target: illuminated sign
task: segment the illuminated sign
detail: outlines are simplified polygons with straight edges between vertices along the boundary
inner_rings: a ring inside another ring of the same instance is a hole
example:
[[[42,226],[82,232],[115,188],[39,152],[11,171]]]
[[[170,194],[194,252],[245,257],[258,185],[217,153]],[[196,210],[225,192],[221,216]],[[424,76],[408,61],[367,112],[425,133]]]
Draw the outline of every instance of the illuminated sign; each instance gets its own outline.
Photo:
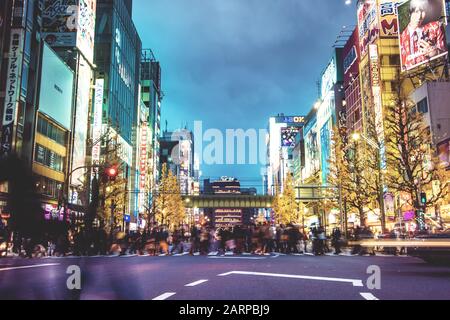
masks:
[[[227,226],[233,226],[242,224],[243,213],[243,209],[217,209],[214,211],[215,215],[215,223],[216,227]]]
[[[43,12],[43,37],[47,43],[54,47],[77,47],[89,63],[93,63],[95,27],[96,0],[46,0]]]
[[[349,53],[347,55],[344,59],[344,73],[347,73],[358,59],[358,55],[356,46],[353,46]]]
[[[322,76],[321,85],[321,89],[322,99],[324,99],[327,94],[332,90],[337,81],[337,70],[336,65],[334,59],[332,59]]]
[[[285,147],[294,148],[296,144],[296,137],[300,131],[299,128],[293,127],[288,127],[286,128],[282,128],[281,131],[282,147]]]
[[[2,126],[2,133],[0,154],[8,154],[12,152],[13,136],[13,130],[17,112],[17,108],[19,100],[20,85],[21,81],[23,49],[24,29],[12,29],[11,32],[10,48],[8,57],[9,59],[6,73],[7,75],[4,108]]]
[[[276,117],[276,123],[281,123],[289,125],[296,125],[303,126],[306,122],[306,117],[302,116],[279,116],[281,117]]]
[[[360,2],[358,8],[358,21],[359,37],[359,41],[361,57],[363,57],[367,54],[368,50],[368,46],[373,43],[379,37],[378,21],[377,0],[366,0]]]
[[[386,169],[385,141],[384,130],[383,108],[382,103],[381,88],[380,75],[379,60],[378,49],[377,45],[369,45],[370,68],[372,89],[373,101],[374,105],[375,121],[376,132],[378,136],[378,141],[381,143],[380,154],[382,161],[382,168]]]
[[[92,162],[94,165],[100,163],[101,141],[102,129],[102,116],[103,108],[104,86],[104,79],[96,79],[95,91],[94,108],[93,131],[93,138],[94,144],[92,150]]]
[[[121,54],[122,46],[122,35],[119,29],[120,28],[116,28],[115,35],[115,41],[116,45],[115,50],[116,61],[118,69],[118,72],[122,80],[126,86],[130,89],[131,89],[132,79],[131,81],[131,76],[128,71],[126,67],[122,62]]]
[[[389,37],[398,37],[398,6],[404,2],[402,1],[391,1],[381,0],[380,7],[380,36],[384,38]]]
[[[409,0],[398,7],[398,21],[400,33],[400,42],[401,64],[402,71],[408,71],[431,61],[447,55],[448,49],[446,40],[445,19],[441,19],[445,16],[444,4],[443,0],[429,0],[426,7],[421,6],[421,2]],[[411,9],[418,13],[415,15],[411,15]],[[416,19],[417,14],[425,18]]]

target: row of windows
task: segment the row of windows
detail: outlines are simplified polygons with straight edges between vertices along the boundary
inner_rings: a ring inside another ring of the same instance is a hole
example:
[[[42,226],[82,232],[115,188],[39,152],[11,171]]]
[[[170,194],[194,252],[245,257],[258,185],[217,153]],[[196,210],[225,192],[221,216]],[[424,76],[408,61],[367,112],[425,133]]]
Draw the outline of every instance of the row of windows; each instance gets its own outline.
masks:
[[[62,183],[53,180],[45,177],[39,177],[36,183],[36,191],[41,194],[44,195],[54,198],[58,198],[59,197],[59,193],[62,188]]]
[[[47,121],[45,118],[39,117],[38,120],[37,131],[41,134],[54,141],[61,145],[65,145],[66,143],[66,132],[60,129],[56,126]]]
[[[48,149],[36,143],[35,161],[40,164],[45,166],[53,170],[60,172],[64,172],[65,157],[63,157]]]

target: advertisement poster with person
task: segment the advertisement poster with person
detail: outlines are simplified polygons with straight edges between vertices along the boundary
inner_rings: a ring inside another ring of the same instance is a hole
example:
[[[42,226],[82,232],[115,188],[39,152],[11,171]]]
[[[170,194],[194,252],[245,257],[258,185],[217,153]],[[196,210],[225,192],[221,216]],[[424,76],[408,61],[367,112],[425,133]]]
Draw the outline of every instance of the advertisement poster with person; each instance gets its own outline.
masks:
[[[408,71],[418,66],[446,55],[448,52],[445,33],[445,13],[443,0],[409,0],[398,7],[399,15],[400,45],[402,71]]]

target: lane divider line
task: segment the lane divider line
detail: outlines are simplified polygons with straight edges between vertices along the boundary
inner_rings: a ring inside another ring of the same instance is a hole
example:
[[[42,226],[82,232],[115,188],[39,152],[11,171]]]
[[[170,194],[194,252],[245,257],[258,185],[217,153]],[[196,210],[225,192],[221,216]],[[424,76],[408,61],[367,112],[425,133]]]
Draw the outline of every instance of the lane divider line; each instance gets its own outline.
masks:
[[[5,271],[19,270],[24,269],[39,268],[44,267],[57,266],[61,264],[59,263],[54,263],[50,264],[44,264],[36,265],[24,266],[14,267],[4,268],[0,269],[0,272]]]
[[[208,259],[233,259],[250,260],[264,260],[268,258],[266,257],[234,257],[228,256],[230,257],[215,256],[211,256],[213,257],[208,257]]]
[[[297,275],[281,274],[263,273],[255,272],[235,271],[217,275],[222,277],[226,276],[235,275],[246,275],[266,277],[288,278],[295,279],[311,280],[322,281],[334,282],[351,283],[355,287],[363,287],[362,280],[353,279],[335,278],[324,277],[310,276]]]
[[[190,283],[184,286],[187,287],[192,287],[197,286],[206,282],[208,282],[208,280],[201,280],[197,281]]]
[[[360,293],[361,296],[365,299],[371,301],[377,301],[380,300],[373,295],[374,294],[369,293]]]
[[[154,301],[162,301],[167,299],[175,295],[177,293],[173,292],[168,292],[166,293],[165,293],[152,299]]]

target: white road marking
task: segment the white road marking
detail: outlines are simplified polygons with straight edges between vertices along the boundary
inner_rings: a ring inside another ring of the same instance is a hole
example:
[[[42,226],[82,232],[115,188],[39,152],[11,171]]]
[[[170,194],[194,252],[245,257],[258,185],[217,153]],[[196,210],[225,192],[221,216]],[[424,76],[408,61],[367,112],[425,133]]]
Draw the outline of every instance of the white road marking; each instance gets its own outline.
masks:
[[[229,257],[221,256],[214,256],[210,257],[207,258],[211,259],[233,259],[250,260],[263,260],[268,258],[266,257],[235,257],[227,256]]]
[[[368,293],[360,293],[361,296],[365,299],[371,301],[375,301],[380,300],[373,295],[374,294]]]
[[[50,264],[46,264],[34,265],[26,266],[14,267],[4,268],[0,269],[0,272],[5,271],[17,270],[24,269],[36,268],[45,267],[56,266],[61,265],[58,263],[54,263]]]
[[[208,282],[208,280],[198,280],[200,281],[196,281],[189,284],[185,285],[185,287],[192,287],[202,284],[206,282]]]
[[[154,299],[151,300],[155,301],[160,301],[165,300],[172,296],[176,294],[175,292],[169,292],[165,293],[159,296],[154,298]]]
[[[296,275],[283,274],[267,273],[251,272],[239,271],[230,272],[218,275],[224,277],[222,276],[236,275],[234,274],[241,275],[247,275],[267,277],[290,278],[294,279],[313,280],[322,281],[337,282],[350,283],[356,287],[363,287],[363,284],[361,280],[353,279],[335,278],[310,276]]]

